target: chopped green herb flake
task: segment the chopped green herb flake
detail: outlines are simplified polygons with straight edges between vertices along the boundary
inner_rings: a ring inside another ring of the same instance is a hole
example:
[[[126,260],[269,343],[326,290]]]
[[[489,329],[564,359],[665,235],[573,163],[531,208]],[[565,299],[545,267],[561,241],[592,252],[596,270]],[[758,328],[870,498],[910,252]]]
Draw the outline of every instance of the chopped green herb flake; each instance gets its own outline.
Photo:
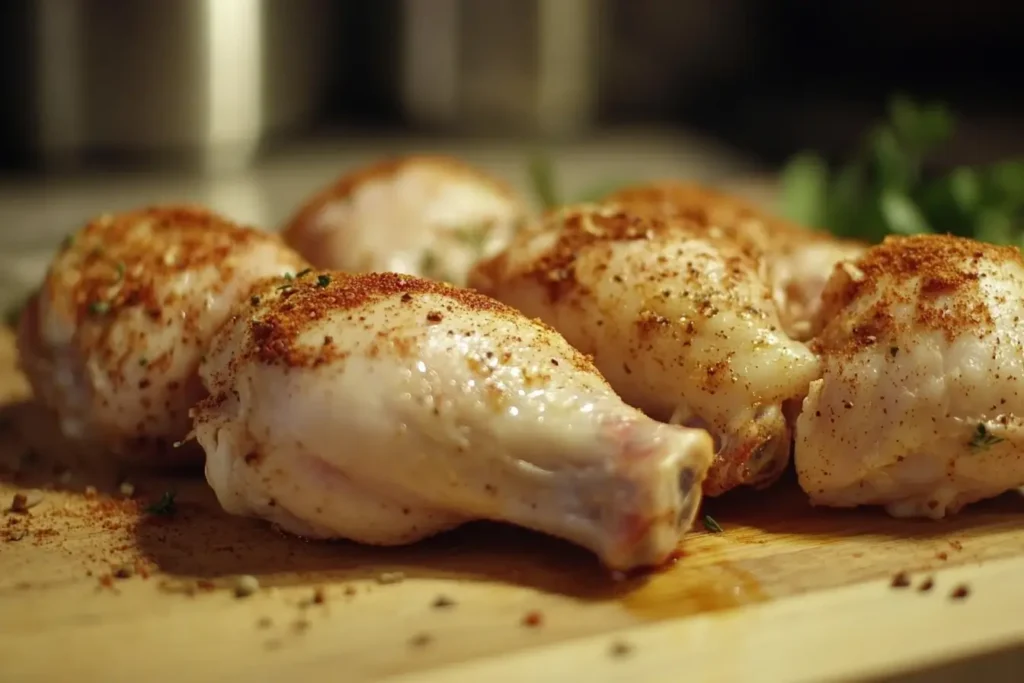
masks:
[[[109,302],[103,301],[94,301],[89,304],[89,312],[94,315],[103,315],[109,312],[110,308]]]
[[[706,530],[713,533],[722,533],[724,530],[714,518],[709,515],[705,514],[703,518],[703,523]]]
[[[153,515],[162,516],[168,516],[173,515],[176,511],[176,493],[172,491],[165,491],[157,501],[146,508],[146,512]]]
[[[295,277],[292,273],[288,272],[283,275],[284,280],[288,281],[292,281],[296,278]]]
[[[295,277],[300,278],[310,273],[314,269],[310,268],[306,268],[297,273]]]
[[[973,434],[969,443],[972,450],[985,450],[1004,441],[1004,439],[991,433],[983,422],[979,422]]]
[[[139,366],[141,367],[145,367],[147,366],[149,362],[147,358],[145,357],[141,357],[138,361]]]
[[[326,288],[331,282],[331,276],[323,274],[318,276],[317,281],[317,285],[322,288]]]
[[[250,297],[250,302],[252,306],[257,306],[260,304],[261,300],[259,296],[255,295],[254,295]]]

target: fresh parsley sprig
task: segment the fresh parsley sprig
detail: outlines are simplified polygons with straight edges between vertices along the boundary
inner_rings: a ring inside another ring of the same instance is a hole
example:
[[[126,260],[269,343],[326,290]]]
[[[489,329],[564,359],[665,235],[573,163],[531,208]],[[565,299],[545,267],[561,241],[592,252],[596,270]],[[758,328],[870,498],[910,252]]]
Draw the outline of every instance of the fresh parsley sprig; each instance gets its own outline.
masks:
[[[954,120],[948,109],[940,104],[919,104],[899,95],[890,102],[888,119],[867,132],[855,156],[837,169],[830,169],[822,157],[812,151],[799,154],[788,163],[782,174],[782,211],[789,217],[807,225],[826,229],[839,236],[877,242],[888,234],[950,233],[994,243],[1024,247],[1024,158],[981,167],[960,167],[939,175],[930,175],[928,165],[929,155],[953,136]]]

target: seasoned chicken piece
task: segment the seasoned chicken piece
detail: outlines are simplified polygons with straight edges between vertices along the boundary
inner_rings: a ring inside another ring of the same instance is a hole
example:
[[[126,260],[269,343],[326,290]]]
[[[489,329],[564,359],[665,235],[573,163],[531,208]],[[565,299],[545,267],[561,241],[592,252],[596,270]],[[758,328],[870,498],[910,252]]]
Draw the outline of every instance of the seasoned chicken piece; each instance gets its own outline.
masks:
[[[303,268],[304,260],[282,244],[277,236],[238,226],[224,218],[198,207],[162,206],[97,218],[67,239],[52,263],[42,285],[22,314],[19,332],[19,357],[38,399],[57,413],[63,433],[70,437],[93,443],[125,457],[172,463],[198,456],[198,449],[170,450],[171,443],[184,437],[190,429],[188,410],[205,395],[197,374],[198,364],[214,331],[228,316],[230,309],[257,279]]]
[[[308,200],[284,228],[284,239],[318,267],[355,272],[397,272],[464,284],[467,271],[478,258],[496,253],[511,237],[525,218],[525,204],[502,182],[458,160],[439,156],[411,156],[387,160],[346,174]]]
[[[657,423],[622,403],[588,360],[551,329],[477,293],[426,280],[394,274],[348,275],[318,271],[291,282],[271,281],[254,294],[254,306],[242,306],[219,333],[200,372],[212,396],[193,411],[196,437],[207,453],[207,478],[226,511],[263,517],[296,534],[313,537],[341,537],[380,546],[409,543],[474,519],[503,520],[568,539],[595,551],[611,568],[624,569],[665,561],[691,523],[700,499],[700,484],[712,459],[712,440],[702,431]]]
[[[868,246],[859,242],[838,239],[826,232],[811,230],[769,214],[743,199],[697,184],[667,181],[643,186],[625,188],[610,196],[609,201],[628,205],[634,209],[644,207],[686,217],[740,244],[760,261],[760,273],[770,284],[784,330],[794,339],[806,340],[814,334],[821,294],[834,265],[840,261],[857,258]]]
[[[524,231],[498,257],[480,264],[471,275],[471,286],[555,327],[578,349],[594,356],[595,363],[623,399],[655,418],[708,428],[717,440],[717,457],[703,488],[711,496],[740,485],[766,485],[779,476],[789,459],[791,439],[782,404],[801,399],[818,372],[817,360],[805,346],[788,338],[782,330],[768,289],[757,273],[757,261],[732,241],[687,218],[626,210],[610,204],[602,206],[576,206],[549,214],[541,224]]]
[[[1024,261],[1016,248],[999,247],[947,236],[889,237],[854,263],[838,267],[825,290],[823,314],[829,322],[814,343],[823,360],[823,377],[813,382],[797,424],[795,457],[800,483],[815,504],[846,507],[864,504],[884,505],[895,516],[943,517],[970,503],[1024,485],[1024,386]]]

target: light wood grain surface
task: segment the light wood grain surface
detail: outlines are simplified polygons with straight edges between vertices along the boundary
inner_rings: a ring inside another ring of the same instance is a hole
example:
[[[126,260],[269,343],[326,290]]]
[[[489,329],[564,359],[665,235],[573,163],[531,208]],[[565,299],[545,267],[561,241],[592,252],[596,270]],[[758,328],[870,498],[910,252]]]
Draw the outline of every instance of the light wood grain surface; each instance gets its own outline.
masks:
[[[51,419],[30,401],[28,387],[16,370],[10,334],[0,330],[0,502],[5,509],[18,491],[40,502],[26,514],[8,512],[0,516],[0,681],[373,680],[391,677],[412,681],[573,680],[811,680],[863,678],[945,663],[1024,643],[1024,499],[1012,495],[982,504],[947,522],[893,520],[875,510],[812,510],[791,480],[768,492],[730,495],[707,505],[725,532],[694,531],[676,565],[655,574],[613,578],[585,552],[558,541],[500,525],[476,524],[409,548],[384,550],[343,543],[308,543],[280,534],[260,522],[225,516],[198,473],[157,475],[100,466],[59,438]],[[166,491],[177,492],[177,513],[166,518],[145,513],[145,506]],[[239,575],[254,575],[262,588],[253,596],[238,599],[232,591]],[[892,576],[907,571],[913,585],[893,589]],[[971,593],[962,600],[949,596],[962,583]],[[130,500],[118,490],[125,480],[135,487]]]

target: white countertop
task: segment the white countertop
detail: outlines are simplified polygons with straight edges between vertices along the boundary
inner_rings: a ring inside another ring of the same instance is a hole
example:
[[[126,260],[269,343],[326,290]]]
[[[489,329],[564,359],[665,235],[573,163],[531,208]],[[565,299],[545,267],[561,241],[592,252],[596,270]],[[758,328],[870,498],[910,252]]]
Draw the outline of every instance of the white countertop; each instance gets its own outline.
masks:
[[[249,170],[223,175],[188,174],[177,172],[123,173],[92,173],[80,176],[8,178],[0,180],[0,305],[5,310],[40,279],[54,248],[64,235],[82,226],[91,216],[159,202],[193,202],[207,205],[243,223],[275,230],[308,195],[344,171],[387,155],[412,152],[439,152],[457,155],[498,175],[525,192],[529,191],[525,165],[531,148],[513,142],[455,141],[420,139],[332,139],[305,142],[269,156]],[[559,145],[550,150],[564,197],[570,197],[605,183],[636,182],[658,178],[682,178],[720,184],[735,184],[758,173],[756,165],[711,142],[681,133],[618,131],[590,140]]]

